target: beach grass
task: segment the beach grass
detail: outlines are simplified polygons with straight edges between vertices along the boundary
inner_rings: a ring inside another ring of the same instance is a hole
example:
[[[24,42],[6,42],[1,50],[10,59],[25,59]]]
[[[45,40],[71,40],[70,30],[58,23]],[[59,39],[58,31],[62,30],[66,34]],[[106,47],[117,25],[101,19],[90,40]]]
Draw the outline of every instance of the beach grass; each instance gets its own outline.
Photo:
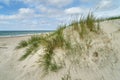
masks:
[[[96,22],[95,18],[92,13],[89,13],[86,19],[86,24],[88,29],[89,28],[90,31],[95,31],[95,22]]]
[[[72,50],[71,45],[72,42],[66,40],[64,36],[64,31],[67,27],[67,25],[63,25],[61,26],[54,32],[45,36],[39,35],[35,35],[31,36],[31,38],[30,39],[21,41],[16,48],[17,49],[23,48],[26,47],[26,51],[24,55],[19,59],[20,61],[25,59],[30,55],[34,54],[35,52],[39,50],[40,46],[44,46],[45,50],[44,48],[45,54],[41,55],[39,61],[38,61],[41,67],[42,65],[43,69],[43,70],[45,74],[49,73],[50,71],[55,72],[59,70],[60,68],[61,70],[62,64],[58,64],[56,60],[55,61],[54,57],[56,54],[54,52],[55,49],[59,49],[59,48],[64,50],[68,50],[74,55],[74,53],[72,53],[73,52],[75,51],[71,51]],[[94,17],[92,13],[89,13],[87,17],[85,18],[81,17],[81,19],[79,21],[75,20],[72,22],[71,22],[70,26],[71,26],[73,30],[77,31],[80,36],[80,39],[84,38],[87,34],[88,36],[90,32],[96,33],[99,29],[100,31],[99,22],[96,28],[96,25],[94,25],[98,22],[97,21],[95,17]],[[81,50],[82,53],[82,49],[80,48],[74,50]],[[79,44],[80,43],[76,44],[79,45]],[[67,34],[69,34],[68,32]]]
[[[90,13],[86,16],[88,17],[83,17],[83,16],[79,18],[81,19],[77,20],[73,20],[71,24],[69,25],[72,26],[74,30],[78,32],[81,38],[83,38],[87,35],[89,34],[87,33],[94,32],[98,32],[100,29],[99,21],[100,23],[100,21],[94,17],[95,16],[91,13]],[[96,25],[97,23],[97,27]]]
[[[18,60],[23,60],[27,58],[30,54],[34,54],[38,49],[41,44],[44,45],[46,45],[47,39],[45,37],[37,35],[33,35],[33,37],[32,35],[30,39],[21,41],[17,47],[15,48],[18,49],[26,47],[27,48],[25,54]]]
[[[27,46],[28,44],[28,42],[24,40],[22,40],[18,45],[16,48],[17,49],[23,48]]]
[[[45,52],[47,52],[42,56],[41,57],[41,58],[39,62],[40,62],[40,66],[43,66],[43,69],[44,73],[48,73],[50,71],[55,72],[59,70],[60,68],[61,70],[62,65],[58,65],[55,60],[53,56],[55,55],[54,50],[57,48],[63,48],[64,46],[68,46],[68,43],[67,45],[63,35],[63,30],[67,27],[59,27],[58,30],[53,33],[51,37],[50,35],[51,38],[46,46]]]

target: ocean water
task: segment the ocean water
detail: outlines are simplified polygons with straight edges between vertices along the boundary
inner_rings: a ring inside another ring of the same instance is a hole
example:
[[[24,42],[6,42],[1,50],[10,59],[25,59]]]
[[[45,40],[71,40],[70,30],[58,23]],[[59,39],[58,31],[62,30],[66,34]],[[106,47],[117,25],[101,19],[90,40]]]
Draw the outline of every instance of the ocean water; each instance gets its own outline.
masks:
[[[29,30],[25,31],[26,30],[22,31],[0,31],[0,37],[4,37],[15,36],[19,36],[28,35],[41,33],[52,32],[55,30],[34,30],[30,31],[32,30],[28,31]]]

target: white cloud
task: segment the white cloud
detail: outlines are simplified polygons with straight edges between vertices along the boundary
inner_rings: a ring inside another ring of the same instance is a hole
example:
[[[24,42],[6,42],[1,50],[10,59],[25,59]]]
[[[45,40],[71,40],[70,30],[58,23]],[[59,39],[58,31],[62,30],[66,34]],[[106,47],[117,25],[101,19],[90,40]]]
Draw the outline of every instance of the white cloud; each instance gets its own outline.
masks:
[[[19,14],[23,15],[27,15],[25,14],[29,15],[34,14],[34,10],[29,8],[20,8],[19,10]]]
[[[24,3],[33,5],[37,4],[41,4],[39,3],[44,2],[44,0],[22,0]]]
[[[63,12],[62,10],[55,8],[50,8],[43,5],[40,5],[36,7],[36,10],[40,12],[45,14],[54,15],[54,16],[60,14],[64,13]]]
[[[84,12],[87,11],[82,8],[78,7],[73,7],[71,8],[65,9],[65,13],[68,14],[79,14]]]
[[[112,0],[101,0],[98,5],[98,8],[101,9],[107,9],[111,7],[113,3]]]
[[[29,8],[20,8],[18,12],[18,13],[11,15],[0,15],[0,20],[14,20],[17,19],[15,20],[28,18],[34,17],[34,10]]]
[[[79,0],[83,2],[89,2],[94,1],[96,0]]]
[[[6,20],[15,19],[19,17],[16,15],[0,15],[0,20]]]
[[[48,10],[45,6],[41,5],[37,6],[36,9],[37,9],[41,12],[46,12]]]
[[[9,27],[9,29],[45,29],[44,27],[45,27],[46,25],[46,30],[47,29],[54,29],[54,27],[56,23],[55,21],[52,21],[53,17],[48,18],[49,16],[45,14],[39,14],[35,13],[34,9],[28,8],[20,8],[16,14],[8,15],[0,15],[0,22],[1,20],[0,24],[1,24],[0,28],[3,26]],[[47,26],[52,26],[53,27],[49,28]],[[51,25],[55,24],[54,25],[54,26]]]
[[[120,7],[117,8],[113,10],[101,11],[99,11],[95,13],[96,16],[101,18],[102,17],[106,17],[119,16],[120,14]]]
[[[55,6],[61,7],[66,6],[72,3],[74,1],[72,0],[48,0],[47,3]]]
[[[74,1],[72,0],[23,0],[24,3],[32,5],[37,6],[41,4],[54,6],[59,7],[63,7],[68,5],[72,3]]]

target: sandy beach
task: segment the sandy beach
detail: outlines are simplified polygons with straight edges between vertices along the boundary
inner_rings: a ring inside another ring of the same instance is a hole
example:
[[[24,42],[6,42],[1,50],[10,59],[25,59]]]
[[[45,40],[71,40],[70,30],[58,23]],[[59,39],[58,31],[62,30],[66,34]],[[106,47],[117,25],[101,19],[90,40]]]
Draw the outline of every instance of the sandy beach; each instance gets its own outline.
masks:
[[[93,48],[90,50],[91,52],[95,50],[96,46],[95,46],[96,44],[94,43],[102,44],[102,43],[104,44],[97,48],[103,47],[108,49],[101,51],[103,52],[97,52],[101,55],[97,58],[93,57],[92,54],[91,54],[87,56],[85,62],[83,58],[81,58],[81,64],[80,68],[76,67],[77,68],[71,68],[70,71],[71,72],[70,74],[72,78],[72,80],[119,80],[120,78],[120,39],[120,20],[115,20],[113,21],[105,21],[101,23],[100,24],[102,28],[105,33],[105,36],[101,35],[100,38],[94,40],[92,44],[93,44]],[[42,48],[35,53],[37,54],[31,55],[26,59],[23,61],[18,61],[19,58],[24,54],[25,50],[26,49],[15,50],[15,48],[21,40],[26,40],[31,37],[29,36],[21,36],[17,37],[0,37],[0,80],[57,80],[61,80],[61,77],[67,74],[67,69],[62,69],[60,72],[54,73],[54,72],[42,79],[40,77],[40,75],[42,72],[37,63],[38,57],[39,59],[39,54],[41,54],[43,53],[43,49]],[[105,37],[107,36],[108,38]],[[70,67],[69,63],[68,64]],[[72,66],[74,66],[73,64]],[[67,68],[67,66],[65,67]],[[107,48],[108,47],[110,48]]]
[[[0,0],[0,80],[120,80],[120,0]]]

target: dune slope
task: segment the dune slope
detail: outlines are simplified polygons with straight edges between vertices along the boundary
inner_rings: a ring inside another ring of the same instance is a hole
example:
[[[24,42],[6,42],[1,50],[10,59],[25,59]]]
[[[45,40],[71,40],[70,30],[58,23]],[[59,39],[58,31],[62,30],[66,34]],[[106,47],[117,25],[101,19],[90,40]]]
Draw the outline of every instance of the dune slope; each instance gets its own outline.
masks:
[[[54,72],[49,72],[46,76],[42,77],[43,72],[38,63],[39,58],[40,54],[43,54],[44,52],[44,48],[42,47],[34,54],[29,56],[24,60],[23,61],[19,61],[19,58],[24,54],[25,50],[26,49],[15,50],[15,48],[21,40],[25,40],[29,38],[30,38],[30,36],[18,37],[14,37],[0,38],[0,80],[119,80],[120,78],[120,42],[120,20],[118,19],[119,20],[107,21],[101,22],[100,25],[104,33],[94,36],[91,34],[94,37],[85,42],[81,40],[82,41],[80,41],[76,32],[74,30],[72,34],[70,29],[66,29],[64,32],[64,34],[68,34],[69,33],[71,35],[69,40],[72,41],[75,39],[81,46],[75,46],[74,50],[73,48],[73,53],[76,53],[76,55],[74,55],[70,54],[68,50],[68,55],[64,55],[64,51],[60,49],[57,49],[53,52],[58,53],[55,57],[59,64],[59,60],[64,63],[63,65],[64,67],[58,71]],[[76,49],[81,47],[83,47],[83,51]],[[73,47],[76,43],[72,43]],[[85,46],[83,45],[87,44],[87,46]],[[86,53],[84,54],[80,54],[81,53]],[[77,54],[79,54],[81,55],[77,55]]]

